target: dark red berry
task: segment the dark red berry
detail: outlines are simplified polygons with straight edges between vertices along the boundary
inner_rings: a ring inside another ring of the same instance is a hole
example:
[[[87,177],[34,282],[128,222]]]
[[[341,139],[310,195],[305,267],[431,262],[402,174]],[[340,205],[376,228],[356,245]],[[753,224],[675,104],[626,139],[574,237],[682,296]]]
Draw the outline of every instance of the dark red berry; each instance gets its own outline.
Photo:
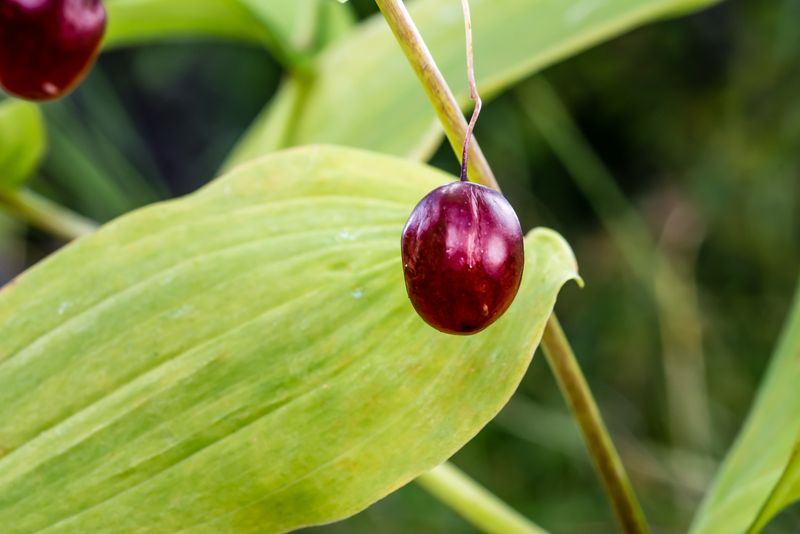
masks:
[[[0,0],[0,84],[7,92],[23,98],[34,100],[47,100],[63,96],[76,86],[87,74],[97,54],[106,27],[106,12],[100,0]]]
[[[523,237],[519,221],[513,209],[500,192],[471,182],[457,182],[439,187],[422,199],[412,212],[402,234],[402,257],[407,291],[414,308],[427,323],[444,333],[469,334],[482,330],[499,318],[512,302],[519,288],[524,264]]]

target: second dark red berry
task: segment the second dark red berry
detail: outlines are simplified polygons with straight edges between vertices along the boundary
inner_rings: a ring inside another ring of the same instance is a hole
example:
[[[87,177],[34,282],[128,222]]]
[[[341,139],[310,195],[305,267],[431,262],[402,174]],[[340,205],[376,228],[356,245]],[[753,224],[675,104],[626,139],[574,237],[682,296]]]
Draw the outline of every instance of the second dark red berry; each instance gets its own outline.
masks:
[[[103,37],[106,24],[106,13],[101,0],[0,0],[0,86],[13,95],[32,100],[48,100],[64,96],[83,79],[93,63]]]

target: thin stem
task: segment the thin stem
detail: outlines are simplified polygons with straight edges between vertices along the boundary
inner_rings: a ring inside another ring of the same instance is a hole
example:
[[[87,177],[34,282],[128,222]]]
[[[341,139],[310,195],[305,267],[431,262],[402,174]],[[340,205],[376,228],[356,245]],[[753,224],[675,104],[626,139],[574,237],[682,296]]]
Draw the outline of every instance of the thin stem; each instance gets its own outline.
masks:
[[[12,213],[31,225],[62,239],[72,240],[94,232],[97,228],[97,224],[29,190],[22,189],[18,190],[0,191],[0,207],[6,208]]]
[[[416,481],[430,493],[439,499],[476,527],[486,532],[502,534],[545,534],[545,531],[518,513],[450,463],[445,463],[418,477]]]
[[[460,180],[463,182],[468,180],[467,174],[469,154],[469,148],[475,125],[480,114],[482,103],[477,88],[474,72],[474,61],[471,18],[469,4],[469,0],[462,0],[462,4],[465,26],[467,67],[467,73],[470,92],[470,97],[475,103],[474,109],[466,131],[464,141],[462,153]]]
[[[442,125],[446,136],[454,151],[460,154],[467,135],[468,125],[453,94],[436,64],[428,48],[401,0],[375,0],[378,5],[429,98]],[[469,147],[468,170],[469,175],[474,181],[495,189],[500,189],[491,169],[476,140],[472,136]]]
[[[649,531],[645,519],[627,476],[607,431],[575,357],[554,315],[548,321],[542,341],[545,352],[558,358],[548,358],[559,383],[572,385],[561,389],[570,406],[591,406],[595,409],[575,414],[587,442],[587,446],[603,482],[612,505],[625,532],[640,533]],[[466,136],[468,126],[454,97],[401,0],[375,0],[378,6],[421,82],[439,117],[451,146],[458,152]],[[485,157],[473,137],[470,146],[470,164],[471,176],[475,181],[499,190],[497,183]]]
[[[604,483],[608,494],[624,532],[637,533],[648,531],[645,518],[619,456],[613,444],[585,378],[557,318],[553,315],[549,320],[542,339],[543,349],[561,390],[566,398],[572,412],[578,423],[596,469]]]

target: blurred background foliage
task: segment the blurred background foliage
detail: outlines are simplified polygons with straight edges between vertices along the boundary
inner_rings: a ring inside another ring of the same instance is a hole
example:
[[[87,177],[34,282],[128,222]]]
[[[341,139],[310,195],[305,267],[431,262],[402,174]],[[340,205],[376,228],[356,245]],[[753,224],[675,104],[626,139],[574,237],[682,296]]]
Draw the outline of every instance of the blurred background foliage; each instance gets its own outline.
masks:
[[[690,16],[649,25],[557,65],[488,102],[477,126],[477,137],[525,228],[547,225],[562,233],[575,249],[587,288],[567,287],[557,307],[656,532],[684,532],[719,461],[738,431],[772,350],[797,281],[800,250],[800,4],[795,0],[738,0]],[[43,106],[48,124],[48,153],[31,187],[85,215],[102,222],[148,203],[192,192],[212,178],[239,136],[277,89],[282,67],[258,46],[204,40],[122,49],[103,54],[86,83],[69,98]],[[616,527],[576,428],[543,361],[538,357],[514,398],[501,415],[453,458],[456,464],[535,522],[558,533],[610,532]],[[312,530],[326,532],[471,532],[466,523],[412,484],[346,522]],[[0,285],[56,249],[61,243],[0,213]],[[800,532],[800,510],[786,510],[766,531]],[[448,146],[442,145],[432,163],[457,174],[457,164]],[[604,180],[612,195],[587,195],[578,174],[589,180]],[[570,113],[552,121],[530,119],[546,115],[559,100]],[[349,2],[360,19],[377,11],[371,1]],[[619,211],[615,190],[623,191],[629,213]],[[632,255],[622,254],[619,239],[638,246]],[[609,219],[617,213],[623,222],[609,232]]]

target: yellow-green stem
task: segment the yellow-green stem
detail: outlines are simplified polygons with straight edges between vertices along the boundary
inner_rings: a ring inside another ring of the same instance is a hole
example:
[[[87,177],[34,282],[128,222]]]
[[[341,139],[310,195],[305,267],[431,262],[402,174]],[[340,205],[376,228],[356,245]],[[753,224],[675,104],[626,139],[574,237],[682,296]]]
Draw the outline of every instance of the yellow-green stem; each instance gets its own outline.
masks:
[[[445,134],[452,148],[460,158],[464,142],[468,129],[468,125],[453,94],[402,1],[398,0],[375,0],[378,5],[429,98],[444,129]],[[500,190],[492,171],[474,136],[470,143],[468,162],[468,176],[475,182]]]
[[[573,415],[577,420],[594,465],[604,483],[609,498],[613,505],[623,531],[630,533],[639,533],[648,531],[646,521],[624,467],[612,441],[581,369],[557,318],[554,314],[550,319],[543,335],[542,344],[545,354]]]
[[[625,532],[638,533],[648,532],[647,523],[619,457],[609,436],[580,368],[554,314],[547,325],[542,344],[562,390],[580,425],[588,447],[616,514]],[[466,134],[468,125],[456,100],[401,0],[375,0],[378,6],[424,88],[443,126],[446,135],[454,151],[458,155]],[[475,181],[499,190],[495,177],[475,138],[470,144],[469,176]],[[581,409],[580,413],[575,411],[576,407]],[[588,406],[594,409],[583,409]]]
[[[32,226],[65,240],[71,240],[94,232],[97,228],[97,224],[29,190],[20,189],[14,190],[0,191],[0,206],[6,209]]]
[[[482,531],[500,534],[545,534],[546,532],[512,509],[453,465],[446,463],[421,476],[415,481],[430,493],[442,501]]]

